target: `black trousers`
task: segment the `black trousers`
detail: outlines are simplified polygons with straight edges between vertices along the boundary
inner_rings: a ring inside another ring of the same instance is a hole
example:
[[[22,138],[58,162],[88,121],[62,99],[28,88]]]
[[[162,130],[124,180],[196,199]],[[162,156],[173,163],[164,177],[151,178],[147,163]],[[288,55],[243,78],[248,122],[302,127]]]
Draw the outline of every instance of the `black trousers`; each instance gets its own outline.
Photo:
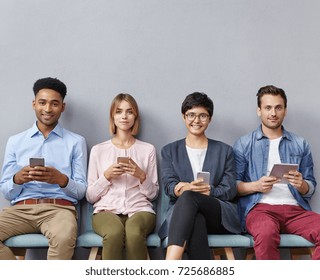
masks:
[[[212,255],[209,248],[207,234],[221,234],[230,233],[221,225],[221,208],[219,200],[213,197],[190,191],[184,191],[175,204],[174,209],[169,227],[168,240],[168,245],[175,245],[182,246],[186,243],[186,250],[189,259],[197,260],[212,259]]]

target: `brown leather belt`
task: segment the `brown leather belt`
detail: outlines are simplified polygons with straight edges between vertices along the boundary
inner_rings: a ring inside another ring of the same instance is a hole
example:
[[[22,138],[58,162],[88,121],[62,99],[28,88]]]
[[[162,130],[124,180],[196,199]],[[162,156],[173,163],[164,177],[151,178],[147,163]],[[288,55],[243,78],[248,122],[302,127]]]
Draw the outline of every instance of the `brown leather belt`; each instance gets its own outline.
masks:
[[[28,199],[17,202],[16,205],[24,205],[41,204],[45,204],[43,203],[50,204],[55,204],[65,206],[74,206],[74,204],[70,201],[63,199],[56,199],[43,198],[39,199]]]

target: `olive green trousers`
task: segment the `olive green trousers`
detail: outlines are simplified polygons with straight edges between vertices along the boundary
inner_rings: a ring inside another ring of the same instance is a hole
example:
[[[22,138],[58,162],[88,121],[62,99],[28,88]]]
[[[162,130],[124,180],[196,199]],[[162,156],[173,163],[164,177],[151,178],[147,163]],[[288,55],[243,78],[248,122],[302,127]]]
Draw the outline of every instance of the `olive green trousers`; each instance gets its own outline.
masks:
[[[103,237],[102,259],[109,260],[120,260],[124,259],[133,260],[143,260],[148,258],[147,240],[147,236],[155,229],[156,217],[153,213],[147,212],[138,212],[131,216],[125,215],[116,215],[111,212],[105,211],[93,215],[92,222],[94,231],[98,234]]]

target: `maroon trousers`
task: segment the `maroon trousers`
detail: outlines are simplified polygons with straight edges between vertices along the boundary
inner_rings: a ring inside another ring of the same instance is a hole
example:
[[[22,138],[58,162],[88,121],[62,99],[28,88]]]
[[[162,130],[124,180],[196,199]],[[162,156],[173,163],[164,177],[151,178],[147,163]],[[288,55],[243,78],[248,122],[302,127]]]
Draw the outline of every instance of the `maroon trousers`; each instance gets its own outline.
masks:
[[[280,259],[280,253],[278,247],[280,240],[280,233],[296,234],[301,236],[315,244],[315,250],[312,259],[320,260],[320,214],[310,211],[305,211],[301,206],[283,205],[272,205],[259,203],[248,213],[246,220],[247,231],[254,237],[254,247],[256,259],[265,260],[275,260]]]

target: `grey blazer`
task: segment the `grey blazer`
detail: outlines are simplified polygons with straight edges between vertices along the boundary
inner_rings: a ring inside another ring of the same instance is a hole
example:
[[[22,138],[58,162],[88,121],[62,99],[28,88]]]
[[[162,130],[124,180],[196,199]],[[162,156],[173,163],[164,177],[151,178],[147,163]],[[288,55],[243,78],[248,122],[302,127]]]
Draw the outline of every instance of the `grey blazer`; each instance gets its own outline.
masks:
[[[235,201],[237,192],[236,185],[235,165],[232,147],[220,141],[209,139],[208,146],[202,170],[210,172],[210,179],[211,191],[210,195],[219,199],[221,206],[222,225],[229,231],[233,233],[240,233],[241,231],[236,201]],[[190,182],[194,180],[192,168],[189,159],[186,148],[185,139],[181,139],[163,147],[161,151],[161,181],[162,187],[166,194],[170,199],[166,218],[160,228],[158,233],[161,238],[165,238],[168,233],[168,229],[175,203],[178,199],[174,193],[174,188],[178,182]]]

